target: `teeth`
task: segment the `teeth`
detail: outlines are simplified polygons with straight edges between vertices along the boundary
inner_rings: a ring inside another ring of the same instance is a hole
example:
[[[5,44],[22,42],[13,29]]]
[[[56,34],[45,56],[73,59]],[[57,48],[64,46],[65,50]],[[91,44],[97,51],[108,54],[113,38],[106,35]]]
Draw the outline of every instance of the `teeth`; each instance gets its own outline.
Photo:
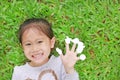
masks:
[[[38,53],[40,54],[35,54],[31,56],[34,58],[38,59],[44,54],[42,53]]]

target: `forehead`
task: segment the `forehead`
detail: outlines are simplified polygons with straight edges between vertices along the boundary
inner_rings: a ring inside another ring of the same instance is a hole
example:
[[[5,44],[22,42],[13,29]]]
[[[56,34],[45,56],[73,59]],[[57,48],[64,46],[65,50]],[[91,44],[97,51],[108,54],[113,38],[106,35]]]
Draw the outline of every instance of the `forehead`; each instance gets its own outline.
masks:
[[[22,34],[24,34],[24,33],[29,31],[31,28],[34,32],[35,31],[43,32],[42,25],[35,23],[31,23],[26,25],[22,27],[24,28],[21,28]]]
[[[23,44],[24,42],[33,41],[40,40],[43,39],[41,40],[45,39],[44,40],[48,39],[46,40],[50,39],[41,31],[35,28],[31,28],[27,29],[23,34],[22,39]]]
[[[25,36],[29,36],[27,35],[32,36],[34,37],[34,35],[46,35],[42,32],[43,31],[35,27],[31,27],[27,29],[26,29],[23,34],[23,38]]]
[[[34,28],[42,30],[41,29],[42,24],[40,27],[40,24],[36,23],[31,23],[29,24],[28,24],[24,26],[23,25],[23,30],[26,31],[27,29]]]

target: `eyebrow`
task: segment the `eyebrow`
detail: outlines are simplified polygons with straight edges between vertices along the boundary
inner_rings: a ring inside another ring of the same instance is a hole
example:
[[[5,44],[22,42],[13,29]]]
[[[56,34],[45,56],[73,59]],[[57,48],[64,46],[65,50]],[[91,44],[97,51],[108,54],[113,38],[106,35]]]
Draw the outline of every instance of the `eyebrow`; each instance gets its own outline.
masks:
[[[22,41],[22,44],[28,43],[32,43],[29,41]]]
[[[38,38],[40,39],[36,39],[35,41],[43,41],[44,38]],[[32,41],[26,40],[24,41],[21,42],[23,43],[30,42]]]

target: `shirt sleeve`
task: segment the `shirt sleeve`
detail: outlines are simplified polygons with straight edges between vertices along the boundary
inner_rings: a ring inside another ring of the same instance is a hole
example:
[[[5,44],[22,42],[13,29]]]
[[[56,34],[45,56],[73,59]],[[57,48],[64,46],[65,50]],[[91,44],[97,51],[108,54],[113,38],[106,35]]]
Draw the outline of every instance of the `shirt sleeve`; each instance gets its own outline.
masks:
[[[65,69],[63,64],[61,65],[62,67],[62,80],[80,80],[79,77],[78,73],[76,71],[70,74],[66,73]]]
[[[74,73],[68,74],[65,73],[65,79],[63,80],[79,80],[79,77],[77,72],[75,71]]]

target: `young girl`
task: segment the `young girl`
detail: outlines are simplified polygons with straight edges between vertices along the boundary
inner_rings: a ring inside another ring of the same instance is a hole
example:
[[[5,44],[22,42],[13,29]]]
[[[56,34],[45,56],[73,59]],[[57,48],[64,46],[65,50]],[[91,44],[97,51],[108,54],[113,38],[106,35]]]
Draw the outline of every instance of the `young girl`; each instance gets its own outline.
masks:
[[[75,71],[74,67],[75,63],[80,59],[76,56],[78,55],[75,53],[76,44],[73,44],[72,49],[69,48],[69,44],[66,43],[66,54],[64,55],[61,54],[59,57],[51,56],[51,49],[54,48],[55,40],[55,38],[52,30],[51,25],[49,22],[44,19],[35,18],[29,19],[25,21],[24,22],[24,23],[20,25],[19,32],[19,40],[21,44],[25,55],[28,60],[30,60],[30,62],[25,62],[27,63],[21,66],[15,66],[12,77],[12,80],[79,80],[79,77],[77,72]]]

